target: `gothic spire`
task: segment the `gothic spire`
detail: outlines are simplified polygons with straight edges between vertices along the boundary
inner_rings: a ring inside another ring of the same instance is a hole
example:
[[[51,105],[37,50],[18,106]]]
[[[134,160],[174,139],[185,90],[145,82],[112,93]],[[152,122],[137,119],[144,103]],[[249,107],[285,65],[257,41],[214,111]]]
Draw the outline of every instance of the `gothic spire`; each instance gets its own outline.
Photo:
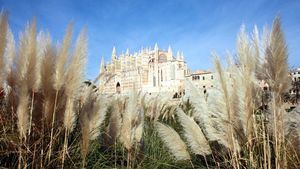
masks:
[[[129,49],[127,47],[126,52],[126,56],[129,56]]]
[[[105,64],[103,55],[102,57],[100,67],[100,73],[104,73],[105,69],[105,68],[104,65],[105,67],[104,63]]]
[[[169,45],[168,49],[168,53],[172,56],[173,55],[171,46]]]
[[[176,58],[178,60],[180,60],[180,53],[181,52],[177,51]]]
[[[154,50],[157,51],[158,51],[159,47],[158,49],[158,44],[156,42],[155,45]]]
[[[116,49],[114,45],[112,52],[112,60],[115,60],[117,57]]]

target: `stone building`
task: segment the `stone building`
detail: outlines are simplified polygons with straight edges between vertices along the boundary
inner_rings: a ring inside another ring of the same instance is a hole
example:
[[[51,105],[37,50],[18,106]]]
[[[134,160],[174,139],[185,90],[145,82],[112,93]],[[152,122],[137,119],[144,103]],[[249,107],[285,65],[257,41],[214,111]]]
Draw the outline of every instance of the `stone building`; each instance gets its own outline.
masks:
[[[298,68],[290,72],[290,75],[292,79],[292,84],[290,89],[289,92],[292,98],[294,98],[292,102],[297,103],[298,103],[298,102],[300,95],[300,68]]]
[[[131,54],[128,49],[125,54],[118,55],[115,46],[113,49],[112,54],[111,61],[104,65],[104,61],[102,58],[101,69],[101,73],[108,74],[112,75],[106,79],[102,80],[101,84],[105,83],[103,90],[106,93],[127,93],[133,89],[133,88],[144,93],[154,93],[163,92],[178,93],[183,93],[184,89],[184,81],[186,76],[189,72],[182,52],[177,52],[176,57],[174,54],[170,46],[167,51],[161,50],[156,43],[154,49],[148,48],[142,49],[137,53]]]
[[[291,74],[292,80],[293,82],[298,81],[300,81],[300,67],[296,69],[292,71],[291,70],[290,76]]]
[[[193,85],[199,89],[204,91],[205,94],[208,90],[214,89],[213,88],[215,87],[216,83],[216,78],[215,73],[208,71],[200,70],[196,70],[198,71],[195,71],[186,76],[193,84]]]

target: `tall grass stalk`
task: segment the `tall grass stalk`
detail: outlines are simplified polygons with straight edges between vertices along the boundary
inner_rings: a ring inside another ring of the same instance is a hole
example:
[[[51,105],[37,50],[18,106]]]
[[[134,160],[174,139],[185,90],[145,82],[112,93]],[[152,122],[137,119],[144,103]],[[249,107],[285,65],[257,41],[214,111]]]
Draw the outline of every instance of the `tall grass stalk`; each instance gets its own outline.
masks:
[[[49,147],[48,156],[48,161],[50,161],[52,153],[53,136],[54,132],[54,127],[56,115],[56,113],[58,98],[59,91],[60,91],[64,84],[64,82],[67,60],[69,54],[69,50],[72,36],[73,25],[71,24],[70,24],[67,29],[66,34],[63,41],[61,48],[59,49],[58,56],[56,59],[54,77],[53,86],[55,90],[55,95],[54,106],[52,116],[51,130]]]

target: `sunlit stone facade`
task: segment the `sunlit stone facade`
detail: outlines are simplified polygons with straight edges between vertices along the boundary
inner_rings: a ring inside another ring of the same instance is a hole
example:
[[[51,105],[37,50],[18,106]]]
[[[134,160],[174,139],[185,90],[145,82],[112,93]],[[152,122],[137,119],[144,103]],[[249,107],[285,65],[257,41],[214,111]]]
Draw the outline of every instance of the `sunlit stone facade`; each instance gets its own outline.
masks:
[[[186,63],[184,59],[183,53],[177,52],[176,57],[173,52],[170,46],[167,51],[159,49],[157,43],[154,48],[155,49],[148,48],[140,50],[138,53],[130,54],[128,49],[125,54],[117,55],[116,49],[114,46],[112,53],[112,60],[105,65],[102,59],[101,69],[102,73],[111,74],[112,78],[103,80],[102,84],[106,81],[105,86],[104,84],[103,92],[108,93],[127,93],[133,89],[133,88],[144,93],[154,93],[163,92],[178,93],[182,93],[184,89],[184,81],[186,76],[189,72]]]
[[[202,70],[199,70],[195,71],[186,76],[186,78],[190,80],[195,87],[206,92],[216,87],[216,77],[215,73],[208,71]]]

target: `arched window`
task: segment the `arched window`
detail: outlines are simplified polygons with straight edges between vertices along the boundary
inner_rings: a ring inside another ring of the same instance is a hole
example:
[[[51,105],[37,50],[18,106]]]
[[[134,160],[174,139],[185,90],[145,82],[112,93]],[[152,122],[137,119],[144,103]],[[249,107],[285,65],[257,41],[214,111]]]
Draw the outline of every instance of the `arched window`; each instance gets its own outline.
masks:
[[[173,98],[178,98],[178,93],[176,92],[173,96]]]
[[[116,87],[116,93],[121,93],[121,86],[119,82],[117,82]]]
[[[157,77],[153,76],[153,85],[155,88],[156,84],[156,78]]]

